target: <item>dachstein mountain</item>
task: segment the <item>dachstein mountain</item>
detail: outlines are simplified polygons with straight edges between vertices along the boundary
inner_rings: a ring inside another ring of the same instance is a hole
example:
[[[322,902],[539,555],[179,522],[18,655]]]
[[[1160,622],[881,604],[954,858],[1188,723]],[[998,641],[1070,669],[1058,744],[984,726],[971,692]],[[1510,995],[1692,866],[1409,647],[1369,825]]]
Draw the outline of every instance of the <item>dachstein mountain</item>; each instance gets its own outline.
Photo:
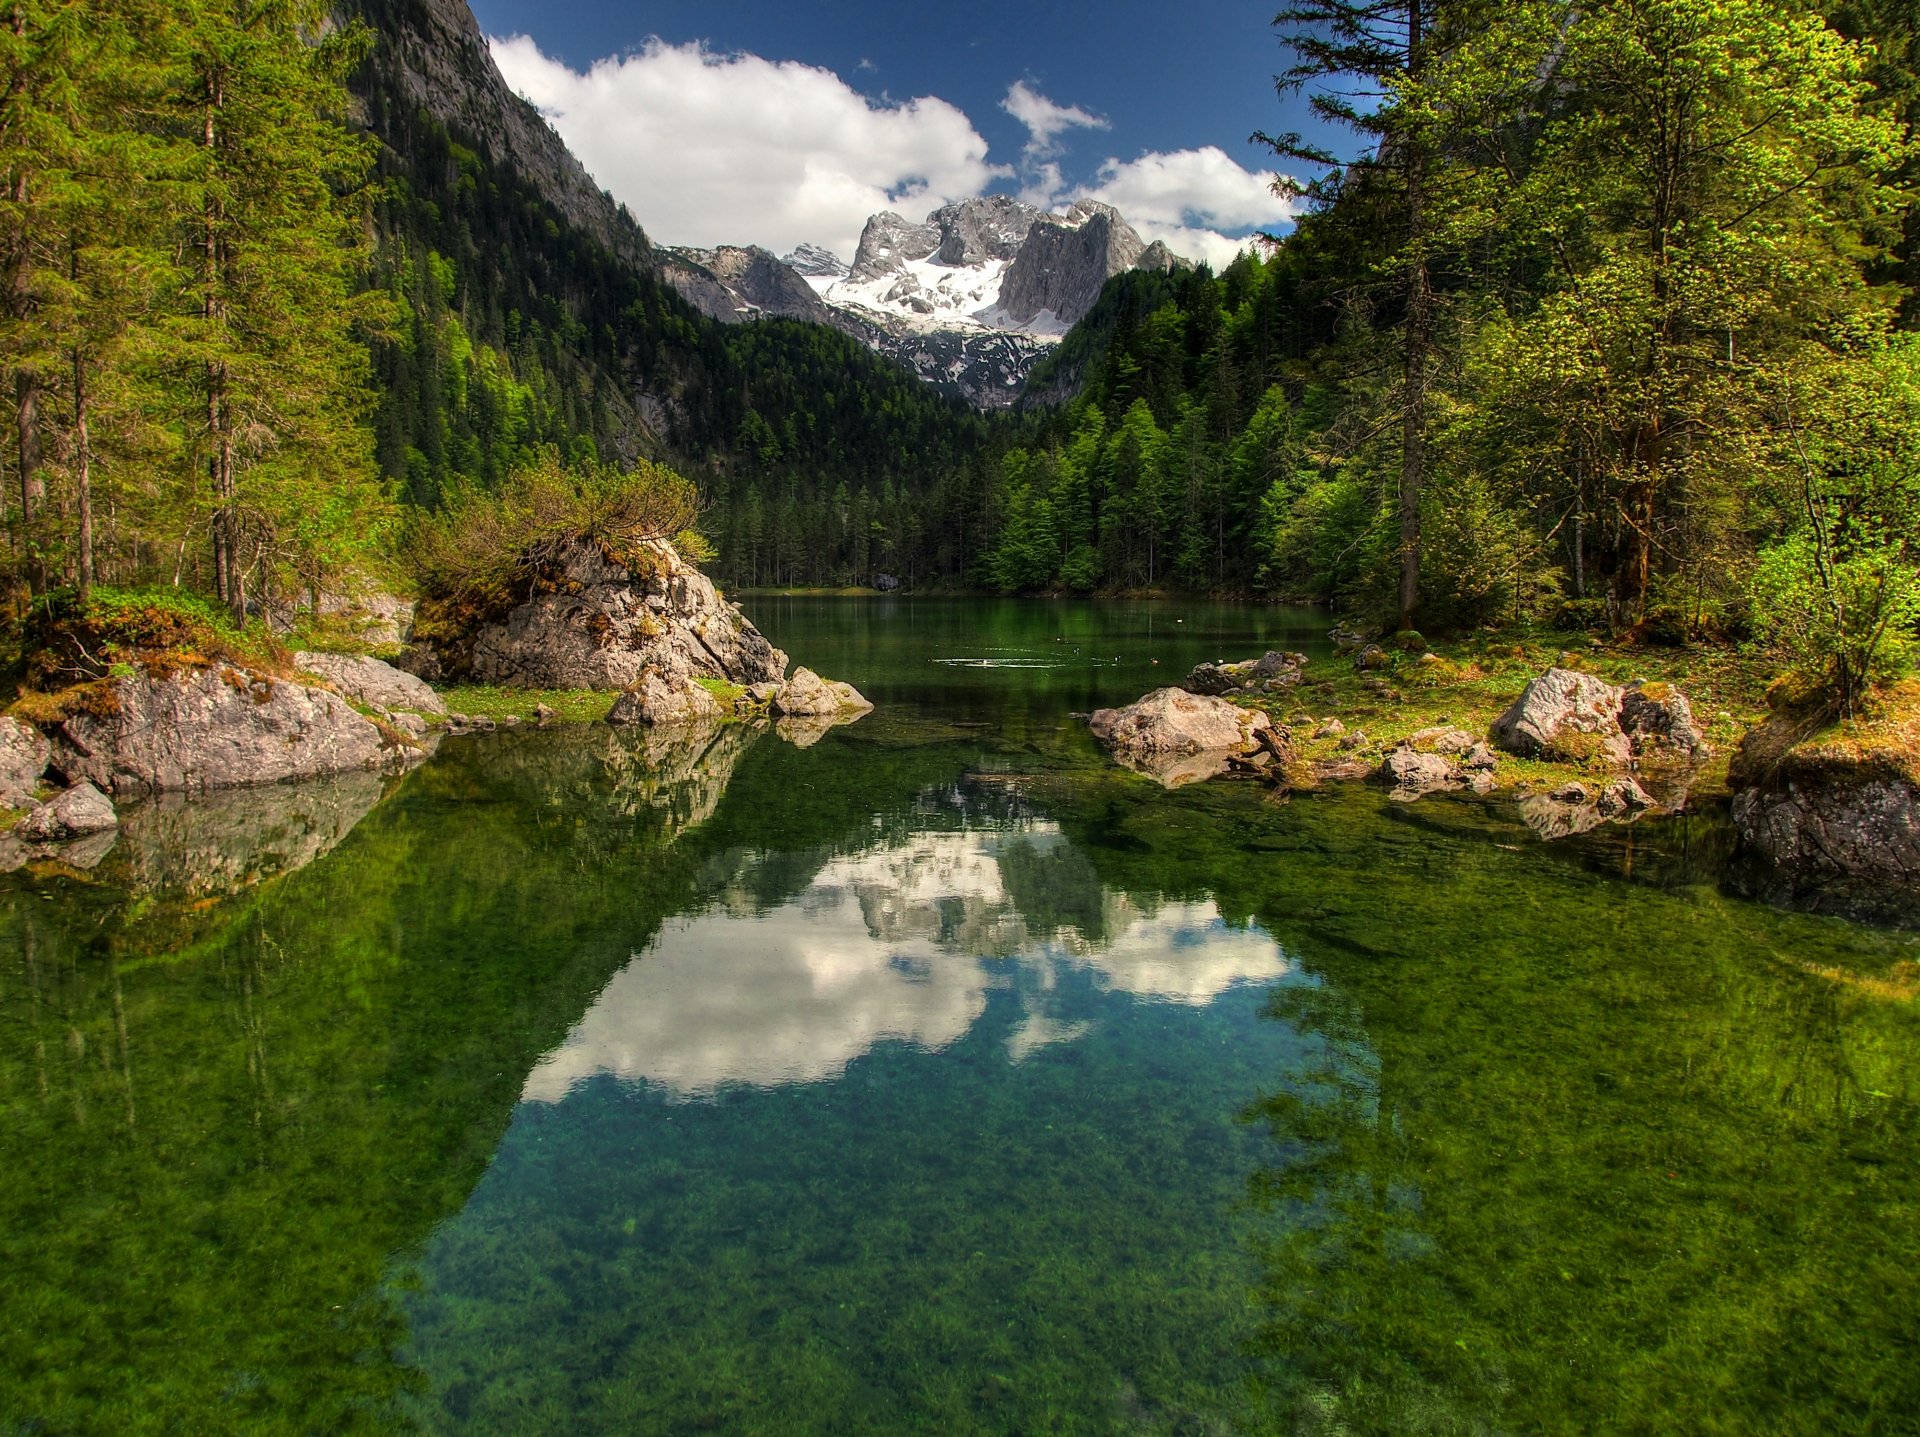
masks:
[[[1165,271],[1190,264],[1158,242],[1148,245],[1112,206],[1083,199],[1057,215],[1006,196],[987,196],[944,206],[917,224],[889,211],[869,219],[850,264],[817,246],[802,246],[783,260],[760,248],[663,251],[661,274],[704,313],[728,323],[776,315],[832,324],[908,367],[927,383],[986,409],[1010,406],[1019,398],[1029,369],[1093,306],[1107,280],[1131,270]]]

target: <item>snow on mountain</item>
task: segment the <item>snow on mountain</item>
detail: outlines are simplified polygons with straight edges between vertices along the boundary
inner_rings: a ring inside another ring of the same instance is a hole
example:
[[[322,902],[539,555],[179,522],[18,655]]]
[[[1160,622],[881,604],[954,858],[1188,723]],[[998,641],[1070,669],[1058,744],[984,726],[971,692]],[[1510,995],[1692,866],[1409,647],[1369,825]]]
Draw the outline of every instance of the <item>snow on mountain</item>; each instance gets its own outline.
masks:
[[[909,367],[925,381],[985,409],[1014,404],[1032,365],[1090,309],[1107,280],[1130,269],[1186,266],[1161,244],[1147,245],[1113,207],[1086,200],[1055,214],[1000,194],[944,206],[917,223],[889,210],[869,219],[851,264],[819,246],[802,245],[782,260],[756,248],[668,251],[661,272],[707,313],[735,322],[772,314],[831,323]]]

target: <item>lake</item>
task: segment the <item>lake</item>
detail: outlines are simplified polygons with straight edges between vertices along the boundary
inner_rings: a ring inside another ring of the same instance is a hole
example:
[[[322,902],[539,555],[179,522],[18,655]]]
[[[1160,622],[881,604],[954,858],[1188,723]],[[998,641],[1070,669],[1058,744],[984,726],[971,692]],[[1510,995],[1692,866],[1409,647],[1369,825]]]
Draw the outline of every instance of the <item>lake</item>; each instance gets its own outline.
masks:
[[[1107,762],[1075,715],[1175,680],[1198,660],[1325,644],[1312,613],[1210,604],[762,598],[748,612],[798,662],[859,685],[879,709],[850,727],[645,734],[588,728],[456,737],[414,773],[141,806],[105,856],[0,878],[0,1434],[615,1433],[1908,1433],[1920,1430],[1920,948],[1913,936],[1750,904],[1722,885],[1731,833],[1713,808],[1542,844],[1505,804],[1442,798],[1402,807],[1359,785],[1276,803],[1261,785],[1220,781],[1170,793]]]

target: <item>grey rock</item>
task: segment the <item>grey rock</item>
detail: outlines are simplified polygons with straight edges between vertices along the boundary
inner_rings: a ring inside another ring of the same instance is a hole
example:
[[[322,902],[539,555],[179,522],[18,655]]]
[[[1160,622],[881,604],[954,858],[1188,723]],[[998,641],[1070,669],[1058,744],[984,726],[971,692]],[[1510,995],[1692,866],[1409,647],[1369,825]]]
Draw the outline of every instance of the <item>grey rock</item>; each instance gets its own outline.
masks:
[[[1493,724],[1492,735],[1495,746],[1524,757],[1596,759],[1623,765],[1633,756],[1630,742],[1619,726],[1623,690],[1584,672],[1555,668],[1529,682],[1519,699]]]
[[[476,681],[514,687],[627,689],[649,668],[675,678],[710,677],[741,684],[781,680],[788,660],[733,605],[723,600],[709,580],[665,543],[650,545],[633,568],[610,560],[593,544],[581,540],[568,548],[551,578],[553,588],[459,639],[441,644],[441,659],[451,672],[469,674]]]
[[[722,246],[712,249],[668,248],[659,251],[659,273],[688,301],[711,318],[729,324],[763,317],[782,317],[832,325],[836,315],[800,274],[772,253],[757,246]]]
[[[425,717],[418,713],[402,711],[388,715],[387,722],[397,730],[417,740],[426,736],[429,726]]]
[[[37,806],[15,825],[13,832],[16,838],[29,843],[60,842],[102,832],[117,827],[118,817],[110,799],[90,782],[81,781],[49,801]]]
[[[850,685],[824,679],[802,666],[781,687],[770,703],[775,713],[789,717],[828,717],[851,711],[868,711],[873,706]]]
[[[1183,685],[1190,692],[1204,696],[1222,696],[1239,688],[1239,680],[1227,671],[1227,665],[1214,661],[1207,661],[1194,666]]]
[[[1048,220],[1047,212],[1006,195],[993,195],[965,200],[934,211],[928,222],[940,231],[940,244],[936,253],[940,264],[959,267],[1016,259],[1035,224]]]
[[[1683,692],[1671,684],[1636,681],[1623,690],[1618,723],[1642,762],[1666,756],[1692,764],[1710,756],[1709,748],[1694,719],[1689,700]]]
[[[1315,730],[1313,737],[1317,740],[1344,737],[1347,733],[1347,729],[1344,723],[1337,717],[1330,717]]]
[[[535,719],[537,727],[544,729],[552,725],[557,719],[557,713],[552,707],[542,702],[535,705]]]
[[[895,212],[887,211],[871,216],[863,229],[850,270],[851,277],[857,280],[869,280],[904,271],[909,262],[928,258],[940,249],[943,237],[934,224],[914,224]]]
[[[1148,247],[1112,206],[1082,200],[1064,217],[1046,217],[1033,224],[1003,279],[999,307],[1017,323],[1028,323],[1044,312],[1051,312],[1061,323],[1070,325],[1087,315],[1108,279],[1136,267]]]
[[[1457,728],[1445,725],[1419,731],[1413,734],[1408,741],[1413,747],[1422,751],[1452,756],[1465,754],[1472,750],[1478,741],[1470,734]]]
[[[426,681],[375,658],[300,651],[293,656],[296,667],[326,679],[348,698],[394,712],[404,712],[437,716],[445,713],[445,703]]]
[[[1390,669],[1393,664],[1393,658],[1390,652],[1378,644],[1368,644],[1355,656],[1354,666],[1357,671],[1367,673]]]
[[[849,265],[832,252],[820,246],[803,243],[781,259],[787,266],[802,276],[813,278],[844,278],[849,272]]]
[[[1475,742],[1461,757],[1461,766],[1471,771],[1491,771],[1497,767],[1497,754],[1484,742]]]
[[[335,693],[217,664],[157,677],[140,668],[132,675],[111,680],[114,709],[109,713],[78,712],[62,721],[53,737],[53,766],[74,783],[84,779],[113,794],[222,788],[402,765],[421,756],[416,747],[390,747],[378,728]]]
[[[19,808],[31,802],[51,759],[51,745],[38,729],[11,716],[0,716],[0,806]]]
[[[720,704],[708,690],[686,675],[649,668],[617,698],[606,721],[616,727],[710,723],[720,718],[723,712]]]
[[[1742,852],[1779,872],[1787,888],[1799,894],[1834,885],[1873,885],[1911,895],[1920,890],[1920,789],[1902,777],[1867,771],[1855,774],[1798,772],[1735,793],[1731,809]]]
[[[1355,730],[1344,735],[1339,741],[1337,746],[1340,751],[1352,752],[1366,747],[1370,741],[1366,733],[1362,730]]]
[[[1221,698],[1193,694],[1182,689],[1163,688],[1124,708],[1099,710],[1089,718],[1092,731],[1118,760],[1173,787],[1224,772],[1230,758],[1246,756],[1261,746],[1261,733],[1272,728],[1267,714],[1237,706]]]
[[[1378,771],[1379,778],[1390,788],[1392,798],[1403,801],[1413,801],[1430,793],[1463,787],[1465,781],[1458,767],[1441,754],[1424,752],[1402,745],[1389,754]]]

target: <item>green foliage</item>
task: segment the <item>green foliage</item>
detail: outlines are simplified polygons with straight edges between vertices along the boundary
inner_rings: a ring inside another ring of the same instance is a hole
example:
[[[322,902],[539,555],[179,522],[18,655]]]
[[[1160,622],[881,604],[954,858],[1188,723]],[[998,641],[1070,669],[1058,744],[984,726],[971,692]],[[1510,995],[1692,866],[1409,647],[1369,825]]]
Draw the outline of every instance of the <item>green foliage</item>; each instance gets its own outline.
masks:
[[[698,513],[698,495],[691,483],[669,469],[639,460],[630,470],[591,461],[569,466],[556,451],[546,450],[491,491],[465,485],[444,495],[441,509],[417,514],[406,547],[406,562],[423,596],[487,607],[542,581],[556,581],[556,569],[568,550],[581,543],[592,545],[615,561],[637,565],[653,561],[650,546],[672,541],[689,530]]]

